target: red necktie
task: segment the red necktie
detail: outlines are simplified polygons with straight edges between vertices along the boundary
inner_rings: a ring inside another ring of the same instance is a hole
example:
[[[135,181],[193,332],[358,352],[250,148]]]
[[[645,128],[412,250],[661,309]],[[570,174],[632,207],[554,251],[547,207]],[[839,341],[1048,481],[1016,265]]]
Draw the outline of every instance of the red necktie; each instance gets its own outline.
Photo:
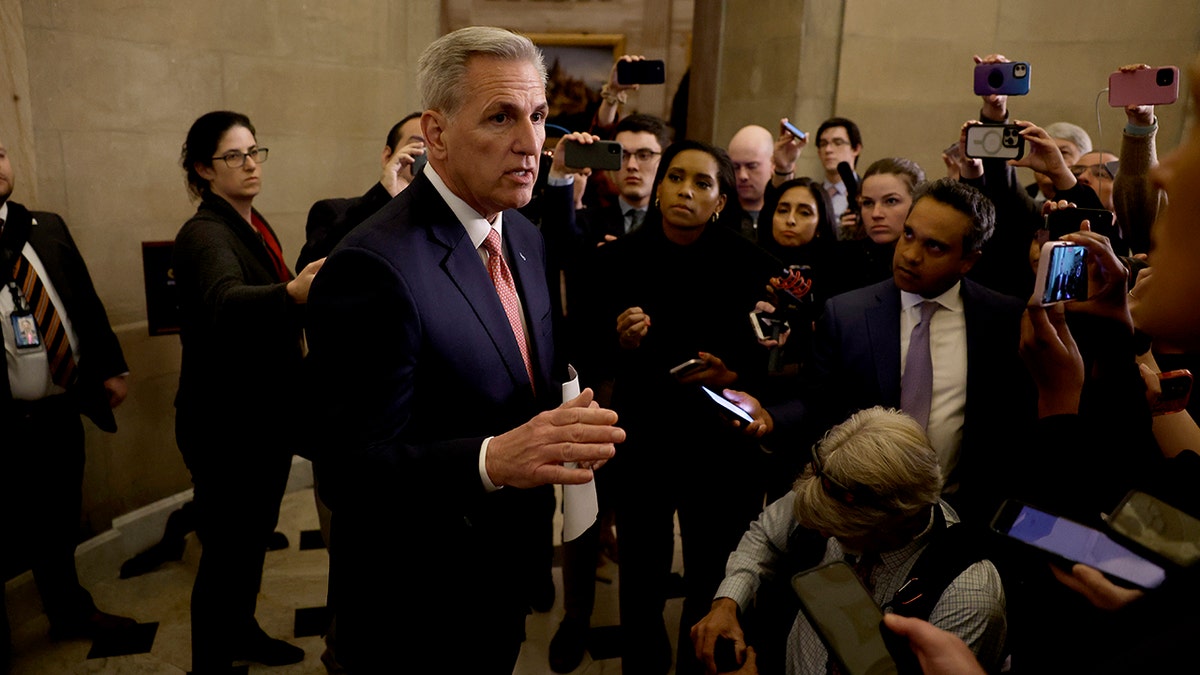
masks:
[[[23,255],[18,259],[13,271],[13,278],[33,313],[47,353],[52,382],[66,389],[72,382],[75,374],[76,364],[65,329],[49,295],[34,269]]]
[[[534,381],[531,360],[522,320],[519,300],[511,272],[501,253],[501,242],[499,232],[491,228],[482,246],[488,253],[488,271],[503,306],[522,355],[530,382],[532,387]]]

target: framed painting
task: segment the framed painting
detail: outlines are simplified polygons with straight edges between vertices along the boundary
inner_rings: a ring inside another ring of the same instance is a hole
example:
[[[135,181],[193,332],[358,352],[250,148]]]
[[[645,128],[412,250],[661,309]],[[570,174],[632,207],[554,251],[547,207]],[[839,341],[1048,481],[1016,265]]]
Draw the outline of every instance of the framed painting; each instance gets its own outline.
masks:
[[[625,36],[620,34],[556,33],[531,33],[526,35],[542,50],[549,75],[547,94],[550,110],[548,121],[572,131],[588,131],[593,116],[601,101],[600,90],[608,80],[614,61],[625,53]]]

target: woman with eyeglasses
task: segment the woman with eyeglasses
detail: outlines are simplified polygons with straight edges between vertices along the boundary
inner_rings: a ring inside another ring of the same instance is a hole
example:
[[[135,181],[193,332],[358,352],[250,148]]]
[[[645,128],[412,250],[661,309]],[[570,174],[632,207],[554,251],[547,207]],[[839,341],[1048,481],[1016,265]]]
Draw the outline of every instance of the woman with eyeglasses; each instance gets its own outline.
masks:
[[[250,118],[235,112],[216,110],[195,120],[183,145],[181,161],[190,195],[200,201],[196,214],[183,225],[175,240],[174,269],[179,301],[182,361],[176,404],[176,441],[192,476],[202,550],[191,601],[193,672],[225,672],[236,659],[281,666],[303,660],[302,649],[266,635],[254,618],[267,542],[275,527],[294,451],[286,433],[292,428],[289,396],[297,383],[302,354],[301,318],[311,282],[324,259],[312,263],[293,279],[285,262],[277,236],[252,204],[262,187],[262,168],[269,151],[258,145]]]

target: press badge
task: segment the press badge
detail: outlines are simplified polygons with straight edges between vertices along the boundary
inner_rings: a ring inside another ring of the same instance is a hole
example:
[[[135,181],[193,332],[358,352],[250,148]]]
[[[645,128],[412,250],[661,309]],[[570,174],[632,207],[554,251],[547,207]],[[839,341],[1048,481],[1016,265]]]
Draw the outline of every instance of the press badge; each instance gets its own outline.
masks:
[[[13,331],[15,346],[19,349],[36,349],[41,347],[42,343],[34,315],[30,309],[28,304],[14,282],[9,282],[9,289],[13,297],[14,309],[10,316]]]

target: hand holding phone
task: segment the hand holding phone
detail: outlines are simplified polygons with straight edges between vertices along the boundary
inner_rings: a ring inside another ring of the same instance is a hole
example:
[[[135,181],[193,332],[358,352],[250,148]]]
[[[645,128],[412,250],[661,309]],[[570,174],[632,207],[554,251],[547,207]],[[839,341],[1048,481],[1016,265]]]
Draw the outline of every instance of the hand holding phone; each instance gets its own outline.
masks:
[[[1088,272],[1086,262],[1086,247],[1062,241],[1049,241],[1042,245],[1033,297],[1042,306],[1047,306],[1062,302],[1084,300],[1088,299]]]
[[[1178,97],[1179,81],[1179,70],[1175,65],[1157,68],[1145,68],[1134,70],[1119,70],[1110,74],[1108,84],[1108,97],[1110,106],[1119,107],[1134,105],[1159,105],[1175,103]]]
[[[781,127],[797,139],[803,141],[807,141],[807,134],[794,125],[789,121],[781,121]]]
[[[1189,370],[1183,369],[1169,371],[1158,373],[1157,378],[1160,391],[1151,409],[1153,415],[1160,415],[1171,414],[1183,411],[1187,407],[1193,385],[1193,377]]]
[[[898,673],[899,668],[885,641],[882,612],[849,565],[838,560],[793,576],[791,584],[800,600],[802,611],[826,647],[831,660],[837,663],[841,672],[847,675],[865,675],[879,673]],[[897,644],[915,661],[906,641],[898,639]]]
[[[706,386],[700,385],[703,392],[708,396],[710,400],[718,405],[720,409],[726,413],[731,414],[745,423],[750,424],[754,422],[754,418],[747,412],[730,401]]]
[[[697,358],[693,358],[671,368],[669,373],[676,378],[681,379],[687,376],[703,370],[707,367],[707,363],[701,359]]]
[[[573,168],[589,168],[607,170],[620,170],[622,163],[622,155],[623,149],[620,143],[615,141],[598,141],[588,144],[568,140],[563,145],[565,166]]]
[[[1028,62],[1004,62],[1002,63],[982,63],[976,66],[974,72],[974,93],[981,96],[994,95],[1028,95],[1030,88],[1030,66]]]
[[[665,64],[663,60],[646,59],[630,60],[621,59],[617,63],[617,82],[622,85],[645,84],[663,84],[665,80]]]
[[[1061,567],[1068,570],[1077,562],[1097,569],[1118,584],[1145,589],[1157,588],[1165,579],[1165,572],[1162,567],[1138,555],[1117,543],[1104,533],[1079,523],[1014,500],[1008,500],[1000,509],[992,522],[993,530],[1023,544],[1037,549],[1048,556]]]
[[[1021,134],[1023,127],[1016,124],[989,124],[977,123],[968,125],[966,133],[965,155],[971,158],[995,158],[1009,160],[1021,159],[1024,155],[1025,139]]]

